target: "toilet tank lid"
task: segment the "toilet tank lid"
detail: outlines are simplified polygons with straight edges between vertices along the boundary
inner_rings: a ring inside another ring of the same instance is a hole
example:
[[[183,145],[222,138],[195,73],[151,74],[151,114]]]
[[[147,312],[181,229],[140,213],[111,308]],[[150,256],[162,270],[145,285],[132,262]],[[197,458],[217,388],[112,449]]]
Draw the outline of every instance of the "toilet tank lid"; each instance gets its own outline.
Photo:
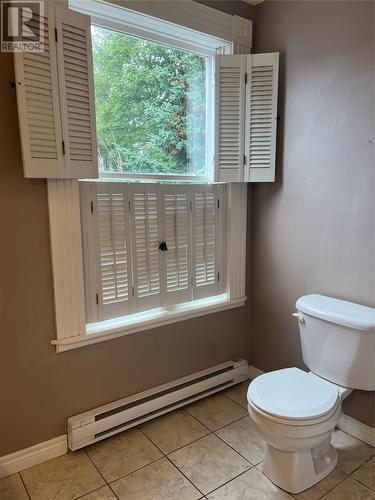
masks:
[[[312,294],[303,296],[297,300],[296,305],[297,310],[301,312],[336,324],[354,329],[375,333],[375,309],[369,307],[330,297],[317,294]]]

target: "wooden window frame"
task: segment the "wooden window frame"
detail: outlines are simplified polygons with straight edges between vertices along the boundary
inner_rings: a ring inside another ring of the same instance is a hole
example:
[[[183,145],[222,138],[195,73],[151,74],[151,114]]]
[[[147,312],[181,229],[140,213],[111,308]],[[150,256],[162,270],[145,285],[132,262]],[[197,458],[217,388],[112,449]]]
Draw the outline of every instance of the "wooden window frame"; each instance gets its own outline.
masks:
[[[219,296],[155,311],[149,314],[141,313],[137,321],[130,323],[116,321],[86,324],[86,312],[84,282],[81,217],[79,195],[79,180],[48,179],[49,212],[56,320],[56,338],[50,342],[56,346],[56,351],[61,352],[172,323],[244,305],[246,299],[245,290],[246,242],[247,183],[235,183],[227,185],[227,238],[226,265],[226,292]],[[230,45],[234,53],[250,53],[252,23],[237,16],[231,16],[191,1],[184,3],[183,24],[193,30],[204,32],[216,37],[220,37]],[[169,22],[177,22],[172,18],[179,15],[180,8],[174,9],[165,5],[161,15]],[[96,5],[105,5],[100,2],[81,2],[81,6]],[[202,17],[197,16],[197,9],[201,10]],[[73,7],[78,3],[74,0]]]

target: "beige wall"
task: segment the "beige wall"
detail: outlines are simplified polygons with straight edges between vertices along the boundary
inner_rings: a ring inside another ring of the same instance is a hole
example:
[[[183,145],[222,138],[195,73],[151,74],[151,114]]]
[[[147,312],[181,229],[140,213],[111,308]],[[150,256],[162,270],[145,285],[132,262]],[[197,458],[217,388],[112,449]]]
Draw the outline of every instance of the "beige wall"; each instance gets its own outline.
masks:
[[[297,322],[291,317],[296,299],[303,294],[317,292],[375,307],[374,188],[374,2],[352,1],[313,2],[305,1],[267,1],[255,8],[256,22],[255,48],[257,52],[281,51],[280,120],[276,184],[253,185],[252,224],[251,303],[251,362],[260,369],[269,370],[294,365],[303,367]],[[344,412],[375,427],[375,393],[355,392],[344,404]]]

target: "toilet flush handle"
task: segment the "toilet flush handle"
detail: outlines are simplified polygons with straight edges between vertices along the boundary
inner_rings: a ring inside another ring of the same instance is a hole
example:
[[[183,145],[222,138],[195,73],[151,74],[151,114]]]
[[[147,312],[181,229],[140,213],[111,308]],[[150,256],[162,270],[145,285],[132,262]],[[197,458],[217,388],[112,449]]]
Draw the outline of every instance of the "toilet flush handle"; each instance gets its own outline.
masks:
[[[300,323],[304,323],[305,319],[304,321],[304,316],[300,313],[293,313],[292,316],[297,318]]]

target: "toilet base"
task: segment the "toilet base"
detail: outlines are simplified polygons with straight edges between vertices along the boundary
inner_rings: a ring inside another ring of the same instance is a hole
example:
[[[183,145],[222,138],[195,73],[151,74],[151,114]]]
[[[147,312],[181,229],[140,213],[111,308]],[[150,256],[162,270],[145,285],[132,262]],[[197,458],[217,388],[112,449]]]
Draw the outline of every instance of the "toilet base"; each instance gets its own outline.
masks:
[[[274,484],[290,493],[295,494],[307,489],[313,486],[329,474],[337,466],[337,452],[328,439],[323,444],[318,447],[311,450],[303,450],[296,452],[281,451],[267,444],[263,466],[263,472]]]

